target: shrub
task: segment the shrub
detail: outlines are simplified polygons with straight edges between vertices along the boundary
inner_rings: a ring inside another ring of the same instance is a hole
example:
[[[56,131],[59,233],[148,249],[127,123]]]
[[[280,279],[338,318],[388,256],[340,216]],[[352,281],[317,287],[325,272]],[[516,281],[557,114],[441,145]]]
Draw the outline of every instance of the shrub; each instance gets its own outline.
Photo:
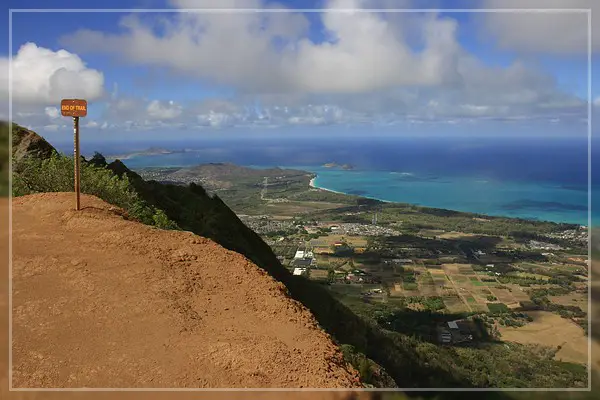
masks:
[[[99,197],[106,202],[127,210],[128,216],[143,223],[156,226],[163,229],[178,229],[176,223],[170,220],[162,210],[153,207],[145,202],[132,187],[126,176],[118,177],[111,171],[103,167],[83,161],[81,165],[81,192]],[[74,170],[73,159],[54,153],[51,157],[43,160],[36,158],[26,158],[14,163],[13,184],[13,196],[19,196],[36,193],[47,192],[69,192],[73,190],[74,182]]]

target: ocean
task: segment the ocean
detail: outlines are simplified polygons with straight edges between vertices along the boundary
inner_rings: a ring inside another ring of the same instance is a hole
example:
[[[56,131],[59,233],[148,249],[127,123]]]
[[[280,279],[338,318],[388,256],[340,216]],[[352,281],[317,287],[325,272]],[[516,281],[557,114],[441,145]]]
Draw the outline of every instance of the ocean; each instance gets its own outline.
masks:
[[[137,145],[140,150],[154,145],[173,150],[187,150],[179,153],[150,156],[137,156],[123,160],[131,169],[154,166],[188,166],[212,162],[228,162],[247,166],[300,168],[318,174],[314,185],[326,189],[389,201],[492,215],[588,225],[588,153],[587,138],[450,137],[325,137],[287,138],[282,135],[267,137],[238,136],[233,140],[225,136],[217,137],[212,136],[192,141],[166,141]],[[593,175],[592,198],[598,199],[599,176]],[[322,165],[332,162],[351,165],[353,169],[327,168]],[[600,161],[593,161],[592,170],[600,171]],[[594,225],[600,222],[600,216],[596,211],[593,215]],[[598,154],[598,142],[594,141],[593,153]]]

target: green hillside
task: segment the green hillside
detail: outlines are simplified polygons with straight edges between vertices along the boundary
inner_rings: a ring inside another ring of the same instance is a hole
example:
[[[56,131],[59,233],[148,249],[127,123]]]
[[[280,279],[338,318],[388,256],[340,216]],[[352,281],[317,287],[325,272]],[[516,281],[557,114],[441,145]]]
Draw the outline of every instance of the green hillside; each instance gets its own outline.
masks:
[[[9,131],[8,124],[0,122],[0,196],[4,197],[8,196],[9,188],[9,178],[8,180],[9,172]]]
[[[444,347],[421,340],[415,335],[404,334],[383,329],[373,316],[356,314],[333,297],[324,285],[296,276],[292,276],[279,262],[267,244],[254,232],[243,224],[219,197],[210,195],[200,186],[193,184],[185,186],[146,181],[117,160],[109,164],[98,153],[92,160],[82,162],[82,191],[99,197],[124,209],[129,218],[162,228],[187,230],[211,239],[228,248],[244,255],[286,286],[291,297],[301,302],[312,311],[322,327],[341,345],[347,357],[361,373],[364,382],[377,386],[389,386],[393,378],[397,387],[415,388],[482,387],[587,387],[587,373],[584,368],[573,368],[572,364],[552,360],[553,355],[538,348],[512,344],[509,348],[502,343],[490,342],[480,348],[467,348]],[[19,195],[47,191],[73,191],[73,159],[56,154],[50,155],[31,146],[25,155],[14,156],[23,148],[13,146],[13,195]],[[13,143],[21,143],[24,135],[36,138],[37,148],[44,148],[47,143],[30,131],[14,125],[12,132]],[[471,398],[463,393],[434,394],[429,395],[439,398]],[[487,392],[485,398],[507,398],[507,393]]]

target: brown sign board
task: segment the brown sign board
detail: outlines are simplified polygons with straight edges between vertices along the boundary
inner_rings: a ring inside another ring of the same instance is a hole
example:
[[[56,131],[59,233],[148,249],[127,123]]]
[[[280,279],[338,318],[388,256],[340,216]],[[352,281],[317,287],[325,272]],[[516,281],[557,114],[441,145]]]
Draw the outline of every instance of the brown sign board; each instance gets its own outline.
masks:
[[[63,99],[61,102],[61,112],[62,116],[73,117],[85,117],[87,114],[87,101],[79,99]]]

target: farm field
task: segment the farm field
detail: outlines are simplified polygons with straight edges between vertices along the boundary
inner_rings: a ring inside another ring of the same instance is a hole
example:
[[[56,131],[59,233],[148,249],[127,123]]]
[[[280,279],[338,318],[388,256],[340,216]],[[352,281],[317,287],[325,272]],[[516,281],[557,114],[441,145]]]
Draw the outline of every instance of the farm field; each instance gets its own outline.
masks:
[[[580,293],[570,293],[570,294],[554,296],[548,296],[549,300],[553,303],[568,306],[576,306],[581,308],[582,310],[587,311],[588,307],[588,298],[586,294]]]
[[[563,318],[556,314],[544,311],[535,311],[526,313],[533,318],[533,321],[521,327],[506,327],[500,326],[501,340],[526,344],[539,344],[556,348],[558,346],[562,346],[554,358],[557,360],[587,364],[588,360],[588,339],[585,335],[583,329],[570,320]],[[600,351],[599,345],[593,342],[596,346],[596,351]]]

